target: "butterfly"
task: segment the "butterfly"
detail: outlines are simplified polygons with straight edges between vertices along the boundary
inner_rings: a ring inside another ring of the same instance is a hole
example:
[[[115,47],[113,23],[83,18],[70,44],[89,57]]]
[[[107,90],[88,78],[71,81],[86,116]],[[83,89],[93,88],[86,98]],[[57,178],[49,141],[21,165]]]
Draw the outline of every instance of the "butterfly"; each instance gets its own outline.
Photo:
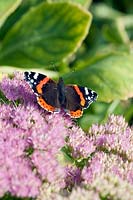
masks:
[[[39,73],[33,72],[24,72],[24,78],[30,86],[35,94],[36,95],[38,104],[43,108],[49,112],[59,112],[62,110],[72,118],[78,118],[82,116],[83,114],[83,109],[84,109],[88,108],[91,103],[97,99],[97,93],[89,88],[77,85],[65,85],[63,79],[59,78],[58,82],[56,82],[50,78],[45,75]]]

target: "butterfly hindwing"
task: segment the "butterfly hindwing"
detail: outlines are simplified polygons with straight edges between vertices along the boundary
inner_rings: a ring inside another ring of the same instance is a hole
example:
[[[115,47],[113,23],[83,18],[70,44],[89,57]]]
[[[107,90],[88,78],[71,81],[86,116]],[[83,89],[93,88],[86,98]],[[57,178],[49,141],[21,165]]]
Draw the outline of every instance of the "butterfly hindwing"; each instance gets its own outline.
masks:
[[[66,108],[65,108],[67,113],[73,118],[77,118],[81,117],[83,113],[82,108],[80,104],[80,96],[79,96],[74,88],[74,86],[73,86],[69,85],[71,86],[67,86],[65,87],[66,103]]]
[[[96,100],[97,96],[96,92],[86,87],[84,87],[76,85],[69,85],[71,86],[66,86],[66,109],[68,113],[71,117],[76,118],[77,118],[81,117],[83,113],[83,109],[84,109],[88,108],[91,103]]]

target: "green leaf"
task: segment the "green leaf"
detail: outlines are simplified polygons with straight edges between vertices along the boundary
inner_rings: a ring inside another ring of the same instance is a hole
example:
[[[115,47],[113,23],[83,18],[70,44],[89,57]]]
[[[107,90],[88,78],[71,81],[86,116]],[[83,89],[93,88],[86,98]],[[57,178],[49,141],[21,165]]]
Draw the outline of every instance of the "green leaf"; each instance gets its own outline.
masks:
[[[0,65],[9,65],[23,67],[43,67],[50,64],[52,62],[55,64],[67,59],[69,57],[79,48],[82,42],[85,38],[88,32],[90,26],[91,20],[91,14],[80,7],[74,4],[70,3],[45,3],[45,2],[33,8],[21,18],[19,22],[17,22],[7,34],[3,40],[2,45],[0,51]]]
[[[131,15],[132,14],[120,17],[120,20],[123,21],[124,24],[127,29],[133,29],[133,14]]]
[[[133,56],[129,54],[120,52],[121,53],[111,53],[92,64],[91,65],[87,65],[89,59],[84,60],[84,68],[82,62],[82,69],[74,72],[75,73],[70,73],[64,76],[65,81],[69,83],[74,83],[89,87],[90,88],[94,89],[98,94],[99,95],[98,99],[99,101],[108,102],[119,99],[121,100],[125,100],[133,96],[133,65],[132,67],[133,61]]]
[[[91,5],[92,1],[93,0],[70,0],[73,2],[78,3],[87,8]]]
[[[120,11],[114,9],[111,7],[107,6],[107,4],[103,3],[97,3],[99,4],[94,4],[94,6],[92,8],[93,13],[95,17],[99,20],[99,19],[102,20],[100,19],[107,20],[114,20],[118,17],[124,14],[121,13],[123,12],[118,12]]]
[[[42,0],[25,0],[27,1],[22,1],[21,3],[14,12],[10,14],[4,23],[0,30],[0,40],[4,40],[2,39],[4,38],[6,34],[13,25],[27,12],[28,12],[28,10],[32,7],[37,5],[42,2],[44,1]]]
[[[7,1],[3,0],[0,0],[0,28],[4,22],[9,15],[13,12],[14,12],[14,11],[20,4],[22,0],[5,0]]]
[[[129,39],[130,33],[128,37],[128,33],[127,31],[131,29],[132,32],[133,26],[133,15],[126,15],[128,16],[117,17],[119,18],[115,19],[113,23],[108,24],[104,26],[103,30],[106,37],[111,41],[115,42],[119,44],[122,43],[129,44],[130,40]]]
[[[49,1],[56,2],[54,1],[59,2],[71,2],[81,4],[79,5],[83,6],[87,8],[91,5],[92,1],[93,0],[51,0]],[[46,0],[48,1],[50,0]]]
[[[3,77],[3,75],[9,75],[14,73],[14,72],[19,70],[19,72],[24,72],[25,70],[26,69],[19,68],[19,69],[15,67],[0,66],[0,81]],[[48,74],[46,75],[52,78],[53,76],[54,78],[59,77],[59,76],[58,72],[57,72],[50,70],[41,69],[33,68],[35,69],[31,68],[26,68],[27,71],[33,71],[44,74]]]
[[[119,43],[128,44],[129,42],[129,38],[125,28],[126,28],[124,22],[123,24],[123,20],[120,18],[119,18],[116,20],[111,24],[105,25],[103,30],[106,37],[107,38],[111,41],[115,42],[116,43],[121,44]]]
[[[6,193],[2,198],[1,196],[0,200],[33,200],[33,198],[25,198],[27,197],[24,198],[13,196],[9,193]]]

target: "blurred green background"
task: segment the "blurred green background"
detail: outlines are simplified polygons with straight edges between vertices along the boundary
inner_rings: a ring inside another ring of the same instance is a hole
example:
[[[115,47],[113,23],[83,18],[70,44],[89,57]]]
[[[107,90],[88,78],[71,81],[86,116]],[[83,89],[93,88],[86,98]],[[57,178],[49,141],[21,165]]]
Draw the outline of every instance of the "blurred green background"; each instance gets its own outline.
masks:
[[[131,125],[133,118],[133,108],[132,104],[133,90],[133,45],[132,41],[133,37],[133,0],[103,0],[99,1],[83,0],[27,0],[0,0],[0,74],[7,74],[11,73],[15,70],[21,71],[30,70],[42,73],[56,79],[61,75],[64,79],[65,83],[72,84],[78,84],[95,90],[99,96],[97,102],[93,103],[88,110],[84,110],[84,116],[78,120],[78,124],[86,131],[92,123],[101,123],[106,121],[108,115],[112,113],[117,114],[122,114]]]

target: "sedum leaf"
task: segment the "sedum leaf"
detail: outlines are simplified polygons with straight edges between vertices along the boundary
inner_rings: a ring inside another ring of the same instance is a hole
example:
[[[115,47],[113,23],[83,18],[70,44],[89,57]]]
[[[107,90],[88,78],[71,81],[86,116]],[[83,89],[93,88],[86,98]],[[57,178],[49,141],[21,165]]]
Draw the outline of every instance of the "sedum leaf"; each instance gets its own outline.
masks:
[[[93,5],[92,10],[94,14],[95,18],[99,20],[99,19],[102,20],[100,19],[107,20],[114,20],[118,17],[122,16],[122,12],[119,11],[114,9],[110,6],[109,6],[105,3],[96,3],[98,4],[94,4],[94,7]]]
[[[45,0],[25,0],[21,2],[21,3],[14,12],[10,14],[4,23],[0,30],[0,40],[4,40],[3,39],[7,33],[16,22],[27,12],[34,6],[35,6],[44,1]]]
[[[91,6],[92,0],[46,0],[47,2],[51,1],[52,2],[68,2],[77,3],[86,8],[89,8],[90,4]]]
[[[0,28],[4,22],[9,15],[19,6],[22,0],[5,0],[7,1],[3,0],[0,0]]]
[[[120,52],[121,53],[111,53],[106,55],[108,56],[104,56],[95,62],[90,65],[87,65],[88,59],[84,60],[84,68],[82,62],[82,69],[79,70],[72,73],[67,74],[64,78],[66,82],[79,84],[80,85],[86,86],[93,89],[97,92],[99,96],[98,99],[99,101],[108,102],[119,99],[121,100],[125,100],[131,97],[133,97],[133,65],[132,67],[133,61],[133,56],[129,54]]]
[[[91,5],[92,1],[93,0],[70,0],[76,3],[78,3],[87,8]]]
[[[18,71],[23,73],[25,70],[25,69],[9,66],[0,66],[0,80],[2,79],[3,75],[7,75],[15,73],[13,72],[20,70]],[[39,73],[46,74],[48,76],[52,78],[53,77],[59,77],[59,76],[58,72],[57,72],[50,70],[40,69],[36,68],[32,69],[34,68],[26,68],[27,71],[33,71]]]
[[[33,8],[27,13],[12,27],[3,40],[0,51],[0,65],[9,65],[21,67],[43,67],[50,64],[52,62],[56,64],[66,59],[72,55],[80,46],[82,42],[85,38],[88,32],[91,22],[91,14],[79,6],[75,4],[65,2],[63,3],[48,3],[44,2]]]

